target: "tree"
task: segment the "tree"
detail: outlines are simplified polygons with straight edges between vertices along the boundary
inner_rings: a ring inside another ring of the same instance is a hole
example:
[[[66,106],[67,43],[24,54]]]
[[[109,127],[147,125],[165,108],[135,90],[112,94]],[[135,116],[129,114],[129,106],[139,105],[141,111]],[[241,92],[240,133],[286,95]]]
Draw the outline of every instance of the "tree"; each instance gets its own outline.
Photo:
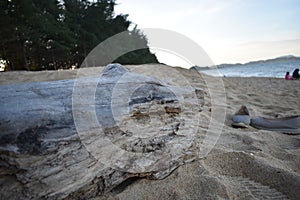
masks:
[[[39,19],[37,24],[36,22],[34,41],[34,53],[35,61],[40,68],[45,69],[52,69],[63,68],[66,64],[70,64],[70,60],[72,56],[71,51],[75,42],[75,38],[73,33],[66,27],[63,21],[63,7],[58,0],[50,0],[44,1],[34,0],[34,4],[38,12],[36,13],[40,19]]]
[[[150,52],[149,48],[145,48],[147,49],[139,49],[128,53],[116,59],[115,62],[121,63],[124,64],[135,64],[154,63],[158,63],[158,61],[155,55]],[[147,46],[147,40],[146,36],[142,34],[140,30],[135,26],[135,28],[131,31],[129,33],[129,41],[126,41],[129,43],[133,45],[135,45],[139,44],[139,46]]]
[[[0,22],[3,28],[0,31],[0,58],[7,61],[10,70],[38,70],[49,69],[68,68],[74,65],[79,66],[90,51],[97,45],[106,39],[118,33],[128,30],[131,24],[127,19],[127,15],[119,15],[115,16],[114,12],[115,0],[99,0],[95,2],[91,2],[87,0],[66,0],[62,1],[56,0],[49,0],[45,1],[35,0],[4,0],[0,2]],[[123,64],[137,64],[151,62],[158,62],[155,56],[147,48],[130,53],[117,60]],[[141,41],[147,45],[147,38],[136,28],[130,32],[132,37]]]
[[[1,50],[1,57],[9,61],[9,68],[13,70],[25,69],[29,70],[28,54],[27,50],[31,42],[29,37],[32,32],[32,27],[29,22],[34,21],[33,17],[34,9],[31,0],[17,0],[15,1],[1,1],[0,22],[3,27],[0,32],[1,40],[0,46]]]

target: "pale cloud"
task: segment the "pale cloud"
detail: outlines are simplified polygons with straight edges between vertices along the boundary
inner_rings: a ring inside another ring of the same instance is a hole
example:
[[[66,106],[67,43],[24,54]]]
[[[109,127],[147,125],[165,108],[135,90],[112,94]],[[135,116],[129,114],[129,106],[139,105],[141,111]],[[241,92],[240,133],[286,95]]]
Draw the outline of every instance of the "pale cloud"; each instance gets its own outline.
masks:
[[[211,46],[207,46],[206,50],[209,56],[211,57],[215,64],[228,63],[243,63],[256,60],[270,59],[271,58],[287,55],[291,55],[300,56],[300,39],[296,39],[292,40],[267,41],[253,42],[231,44],[226,44]]]
[[[214,64],[233,63],[244,63],[252,61],[269,59],[286,55],[300,56],[300,39],[296,39],[294,40],[266,41],[256,42],[239,43],[235,44],[229,43],[212,43],[201,45],[213,62]],[[171,52],[164,51],[153,49],[159,59],[164,63],[174,66],[180,66],[186,68],[192,67],[196,63],[192,63],[188,60],[186,60],[182,57]]]
[[[300,45],[299,41],[300,31],[299,12],[300,6],[300,2],[295,0],[277,1],[266,0],[262,1],[256,0],[192,0],[180,1],[166,0],[162,1],[154,0],[150,1],[142,0],[119,0],[120,5],[116,7],[116,13],[122,13],[129,14],[129,19],[138,25],[138,28],[159,28],[168,29],[183,34],[198,43],[210,56],[217,65],[224,62],[231,63],[240,62],[244,63],[253,60],[268,58],[290,54],[300,55]],[[161,56],[160,62],[168,63],[168,60],[177,60],[172,56]]]

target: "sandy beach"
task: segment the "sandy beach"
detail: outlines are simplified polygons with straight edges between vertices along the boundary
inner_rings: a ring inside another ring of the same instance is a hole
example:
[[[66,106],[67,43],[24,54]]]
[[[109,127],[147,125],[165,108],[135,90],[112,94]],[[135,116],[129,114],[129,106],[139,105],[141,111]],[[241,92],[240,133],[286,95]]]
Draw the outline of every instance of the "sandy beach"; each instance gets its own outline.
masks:
[[[277,132],[256,129],[250,126],[244,129],[238,129],[231,127],[231,117],[242,105],[246,105],[249,110],[251,117],[260,117],[277,118],[296,115],[300,115],[300,81],[288,81],[278,78],[251,78],[227,77],[221,79],[224,85],[226,100],[226,111],[224,124],[221,135],[217,138],[217,142],[210,153],[178,168],[169,176],[162,180],[153,180],[134,178],[130,179],[103,197],[99,197],[95,199],[294,199],[298,199],[300,195],[300,135],[289,135]],[[200,141],[209,133],[205,131],[208,127],[211,114],[211,98],[205,80],[214,82],[215,78],[204,75],[192,70],[162,66],[166,71],[156,71],[157,65],[146,65],[142,66],[125,66],[132,71],[150,74],[164,80],[172,79],[179,84],[189,84],[194,87],[204,88],[205,92],[205,101],[198,129],[198,136]],[[30,82],[50,81],[76,78],[78,70],[62,71],[22,72],[8,72],[0,73],[0,85],[19,84]],[[84,69],[80,72],[86,76],[94,76],[101,73],[102,67]],[[169,77],[168,70],[177,73],[185,79],[182,83],[174,77]],[[199,151],[204,146],[200,142]]]

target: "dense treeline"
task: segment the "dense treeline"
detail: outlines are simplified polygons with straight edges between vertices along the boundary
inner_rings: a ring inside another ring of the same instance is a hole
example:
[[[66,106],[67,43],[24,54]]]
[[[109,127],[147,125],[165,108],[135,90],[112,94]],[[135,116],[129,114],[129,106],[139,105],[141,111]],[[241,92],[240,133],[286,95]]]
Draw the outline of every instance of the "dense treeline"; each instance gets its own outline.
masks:
[[[116,34],[127,30],[131,24],[127,19],[127,15],[114,15],[115,0],[100,0],[91,2],[87,0],[0,0],[0,22],[1,26],[0,33],[0,59],[7,61],[9,70],[37,70],[50,69],[69,68],[73,65],[79,67],[87,55],[93,48],[106,39]],[[117,61],[123,64],[134,64],[153,63],[157,62],[155,55],[150,52],[148,48],[131,52],[119,58]],[[138,29],[134,28],[129,34],[147,44],[147,39]]]

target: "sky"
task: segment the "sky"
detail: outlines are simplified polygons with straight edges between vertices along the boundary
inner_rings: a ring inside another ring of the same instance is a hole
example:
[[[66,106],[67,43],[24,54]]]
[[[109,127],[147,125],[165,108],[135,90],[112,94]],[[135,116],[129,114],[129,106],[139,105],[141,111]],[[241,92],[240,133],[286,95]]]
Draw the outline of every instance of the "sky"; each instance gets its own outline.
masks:
[[[177,32],[184,35],[201,46],[215,64],[228,63],[245,63],[250,61],[273,58],[286,55],[291,55],[300,56],[300,0],[187,0],[183,1],[167,0],[116,0],[115,14],[129,14],[128,19],[135,24],[139,29],[150,28],[158,28],[166,29]],[[178,56],[163,50],[151,49],[156,55],[160,62],[176,66],[189,67],[198,63],[189,63]],[[148,38],[150,48],[151,46],[151,38]]]

